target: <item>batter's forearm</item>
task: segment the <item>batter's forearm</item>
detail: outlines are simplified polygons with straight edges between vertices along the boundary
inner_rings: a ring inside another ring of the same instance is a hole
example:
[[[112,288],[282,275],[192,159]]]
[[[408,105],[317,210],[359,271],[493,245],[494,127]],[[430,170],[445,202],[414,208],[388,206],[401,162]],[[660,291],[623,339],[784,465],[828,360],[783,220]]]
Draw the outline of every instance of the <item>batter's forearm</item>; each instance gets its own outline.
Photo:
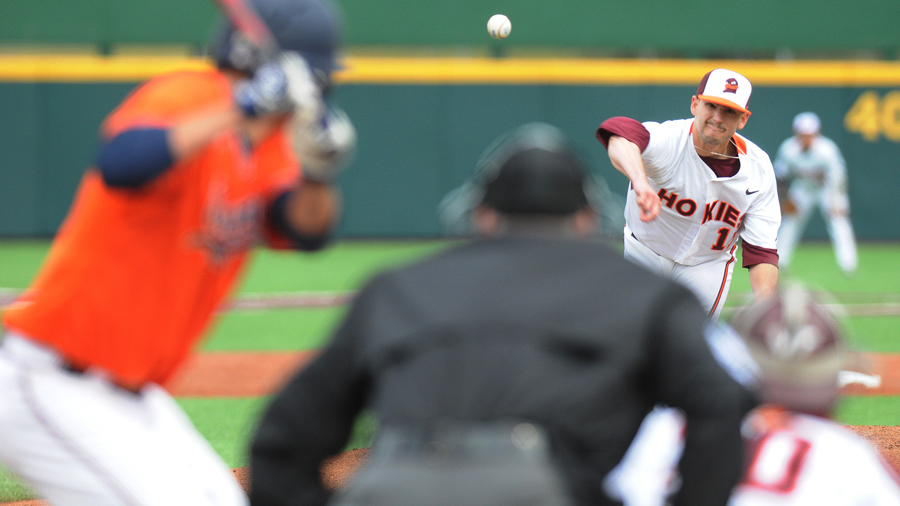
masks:
[[[229,103],[219,108],[195,116],[170,127],[168,131],[168,139],[170,150],[176,162],[191,155],[228,130],[237,127],[242,119],[242,115],[235,106]]]

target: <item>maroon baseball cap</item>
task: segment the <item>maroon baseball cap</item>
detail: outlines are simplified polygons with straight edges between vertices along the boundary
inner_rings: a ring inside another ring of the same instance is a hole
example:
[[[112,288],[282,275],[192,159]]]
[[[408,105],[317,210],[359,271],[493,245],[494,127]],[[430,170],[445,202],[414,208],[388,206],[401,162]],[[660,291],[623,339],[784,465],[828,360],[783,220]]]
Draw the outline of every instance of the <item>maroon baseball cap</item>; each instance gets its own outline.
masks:
[[[697,97],[705,101],[721,105],[750,114],[748,106],[752,90],[752,86],[747,78],[733,71],[725,69],[714,69],[703,76],[698,88]]]

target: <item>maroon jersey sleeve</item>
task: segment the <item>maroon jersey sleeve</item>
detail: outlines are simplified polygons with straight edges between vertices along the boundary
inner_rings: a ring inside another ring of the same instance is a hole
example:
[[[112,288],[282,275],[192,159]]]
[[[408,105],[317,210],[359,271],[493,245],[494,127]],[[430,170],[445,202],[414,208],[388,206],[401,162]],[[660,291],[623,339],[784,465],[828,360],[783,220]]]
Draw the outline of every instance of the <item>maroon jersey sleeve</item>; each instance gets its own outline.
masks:
[[[771,264],[777,266],[779,257],[776,249],[774,249],[759,247],[742,240],[742,264],[744,268],[748,268],[754,265],[765,263]]]
[[[649,143],[650,137],[649,131],[639,122],[633,119],[625,117],[613,117],[604,121],[597,130],[596,135],[599,141],[608,149],[609,138],[613,135],[620,136],[634,143],[639,147],[642,153]]]

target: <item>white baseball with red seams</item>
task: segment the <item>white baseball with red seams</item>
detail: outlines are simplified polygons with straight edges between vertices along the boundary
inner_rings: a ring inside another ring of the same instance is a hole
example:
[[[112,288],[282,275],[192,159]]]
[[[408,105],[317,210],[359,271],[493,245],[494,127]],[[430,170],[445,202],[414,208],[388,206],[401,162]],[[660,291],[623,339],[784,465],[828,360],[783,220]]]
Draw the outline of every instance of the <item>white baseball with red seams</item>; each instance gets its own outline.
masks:
[[[490,36],[496,39],[503,39],[509,36],[511,32],[511,23],[508,17],[502,14],[495,14],[489,18],[487,25],[487,29]]]

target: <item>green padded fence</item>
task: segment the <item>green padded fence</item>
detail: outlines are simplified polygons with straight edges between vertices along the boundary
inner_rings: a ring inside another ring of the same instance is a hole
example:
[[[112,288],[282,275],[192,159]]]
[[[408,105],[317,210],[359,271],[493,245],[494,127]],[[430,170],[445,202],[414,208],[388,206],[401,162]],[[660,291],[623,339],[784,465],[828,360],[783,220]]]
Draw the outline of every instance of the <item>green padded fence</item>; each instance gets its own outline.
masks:
[[[607,179],[614,191],[623,195],[627,183],[613,168],[592,133],[604,118],[624,114],[644,121],[689,117],[689,101],[703,68],[724,65],[746,73],[756,84],[751,106],[754,113],[743,133],[771,154],[790,132],[790,119],[801,110],[815,110],[823,119],[823,132],[837,141],[848,160],[849,185],[853,219],[860,239],[900,239],[900,223],[895,218],[892,196],[900,184],[900,63],[863,64],[848,62],[782,64],[767,62],[678,62],[638,64],[632,61],[483,60],[377,59],[355,58],[339,77],[334,100],[350,114],[360,134],[355,160],[340,180],[347,207],[339,234],[345,237],[430,237],[442,233],[435,209],[442,196],[469,175],[482,150],[500,133],[528,121],[546,121],[557,125],[569,134],[593,169]],[[134,68],[134,60],[100,59],[106,64],[86,63],[81,74],[57,62],[35,62],[31,76],[13,73],[0,57],[0,103],[6,104],[0,122],[0,234],[4,236],[51,235],[62,221],[81,173],[94,157],[99,122],[137,83],[117,67]],[[809,233],[822,238],[822,221],[815,221]]]
[[[577,47],[589,50],[653,50],[690,57],[737,56],[788,49],[806,51],[840,51],[869,50],[888,58],[897,58],[898,40],[895,27],[900,16],[900,3],[895,0],[831,0],[827,2],[808,0],[746,0],[737,4],[710,0],[677,1],[667,0],[477,0],[432,1],[428,0],[341,0],[336,2],[345,15],[348,43],[353,46],[401,46],[484,47],[490,43],[484,26],[489,16],[497,12],[509,15],[513,25],[512,37],[493,48],[502,51],[522,47]],[[47,43],[90,44],[107,49],[121,43],[188,44],[198,48],[206,44],[217,13],[210,0],[5,0],[0,7],[0,43]]]

